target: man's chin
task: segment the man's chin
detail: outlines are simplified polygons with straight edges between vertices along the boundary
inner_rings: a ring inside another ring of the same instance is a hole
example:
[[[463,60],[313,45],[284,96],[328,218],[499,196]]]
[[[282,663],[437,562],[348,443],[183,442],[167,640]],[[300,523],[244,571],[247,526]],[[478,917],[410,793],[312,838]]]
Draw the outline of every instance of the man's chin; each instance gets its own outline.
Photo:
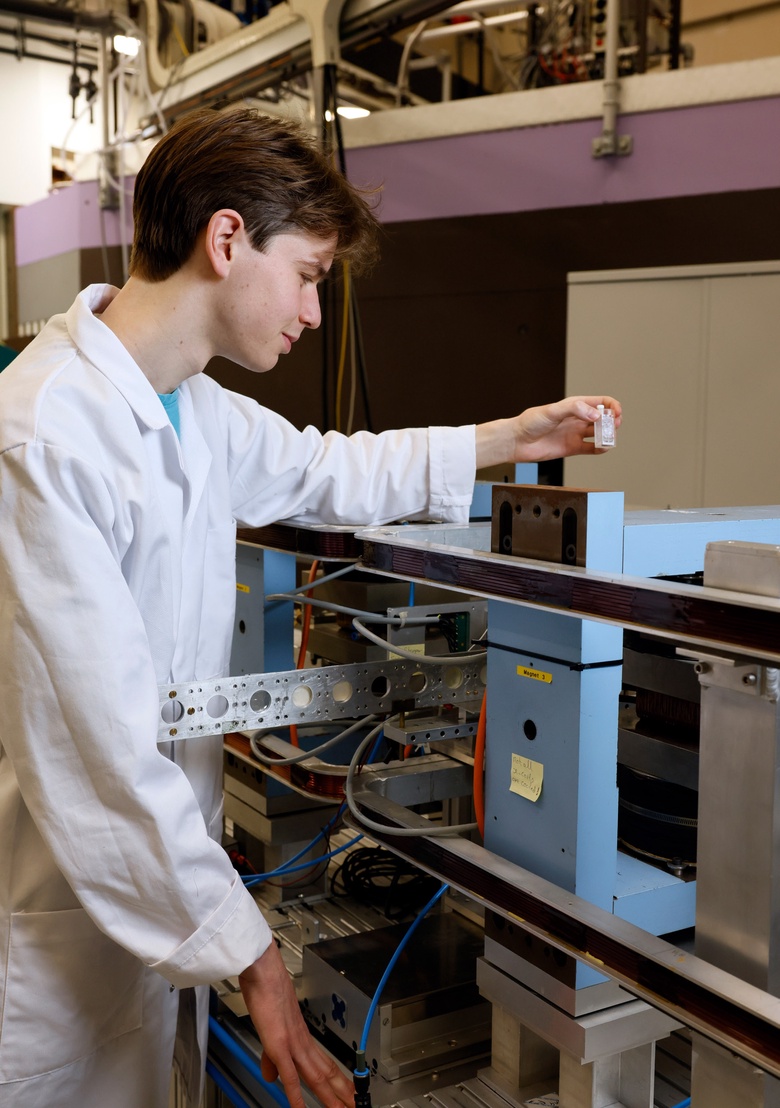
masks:
[[[243,368],[245,368],[251,372],[258,374],[262,374],[271,370],[276,366],[279,360],[279,356],[276,356],[271,362],[270,357],[268,361],[262,364],[255,363],[251,364],[244,364]]]

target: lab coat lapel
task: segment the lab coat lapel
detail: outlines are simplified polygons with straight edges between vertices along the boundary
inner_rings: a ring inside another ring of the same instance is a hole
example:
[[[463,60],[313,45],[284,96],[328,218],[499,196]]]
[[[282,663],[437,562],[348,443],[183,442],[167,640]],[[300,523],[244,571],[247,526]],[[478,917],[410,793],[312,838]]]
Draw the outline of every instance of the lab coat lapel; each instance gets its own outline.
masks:
[[[186,382],[180,388],[179,404],[181,427],[181,451],[182,463],[185,479],[184,512],[184,537],[185,543],[190,536],[207,484],[212,461],[211,452],[197,423],[188,386]]]

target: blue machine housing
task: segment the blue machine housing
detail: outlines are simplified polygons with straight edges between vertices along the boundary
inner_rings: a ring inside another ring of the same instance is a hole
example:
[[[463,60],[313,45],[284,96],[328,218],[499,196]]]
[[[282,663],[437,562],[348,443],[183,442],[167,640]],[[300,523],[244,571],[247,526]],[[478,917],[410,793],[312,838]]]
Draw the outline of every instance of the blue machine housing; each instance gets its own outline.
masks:
[[[616,627],[491,600],[489,610],[487,749],[485,775],[485,844],[488,849],[654,934],[665,934],[694,926],[696,884],[617,850],[618,794],[616,779],[619,704],[622,682],[622,630]],[[687,575],[702,571],[707,542],[728,539],[780,544],[780,507],[624,512],[622,493],[587,492],[585,569],[647,577]],[[577,964],[576,989],[606,980],[589,966]]]

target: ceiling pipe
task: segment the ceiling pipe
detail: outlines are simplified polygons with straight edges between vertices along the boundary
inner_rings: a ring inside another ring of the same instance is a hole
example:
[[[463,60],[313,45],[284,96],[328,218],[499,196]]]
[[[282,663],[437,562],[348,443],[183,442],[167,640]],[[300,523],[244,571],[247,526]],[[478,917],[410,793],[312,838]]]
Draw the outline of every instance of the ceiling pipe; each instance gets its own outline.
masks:
[[[470,20],[466,22],[449,24],[425,30],[420,37],[422,41],[430,41],[470,33],[477,33],[487,28],[511,24],[528,20],[528,9],[516,12],[493,15],[480,20]],[[542,12],[543,8],[537,7],[537,12]]]
[[[184,112],[213,99],[231,99],[252,94],[311,70],[314,64],[311,38],[306,21],[291,11],[291,6],[285,2],[275,5],[266,16],[192,55],[175,67],[164,67],[157,52],[159,24],[155,0],[142,0],[148,40],[147,53],[150,77],[156,88],[166,88],[166,102],[162,110],[169,121]],[[394,33],[421,18],[428,18],[451,6],[450,0],[388,0],[384,3],[368,0],[346,0],[340,26],[340,50],[350,49],[380,33]]]
[[[158,51],[159,25],[158,0],[140,0],[145,14],[146,45],[149,74],[153,87],[158,89],[167,88],[188,78],[212,65],[242,53],[250,57],[260,51],[262,44],[300,24],[305,33],[306,24],[302,17],[292,14],[286,4],[278,4],[264,17],[229,34],[217,42],[189,56],[175,66],[167,67],[162,63]]]
[[[69,26],[75,29],[99,33],[110,33],[121,30],[121,24],[111,12],[102,13],[88,12],[58,6],[53,4],[37,2],[33,0],[0,0],[0,15],[10,15],[23,19]]]

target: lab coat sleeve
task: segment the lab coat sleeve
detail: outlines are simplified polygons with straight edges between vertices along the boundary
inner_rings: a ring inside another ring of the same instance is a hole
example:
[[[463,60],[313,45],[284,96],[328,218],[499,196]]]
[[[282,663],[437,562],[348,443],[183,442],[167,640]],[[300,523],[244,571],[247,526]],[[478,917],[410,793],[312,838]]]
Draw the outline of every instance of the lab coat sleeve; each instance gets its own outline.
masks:
[[[309,523],[348,524],[382,523],[400,519],[422,519],[466,523],[473,493],[476,464],[475,426],[416,428],[373,434],[361,431],[349,437],[331,431],[323,435],[311,426],[299,431],[279,416],[245,398],[231,394],[229,442],[234,515],[245,524],[254,525],[278,519],[300,518]]]
[[[157,747],[158,693],[146,629],[123,576],[111,524],[117,512],[128,509],[93,466],[53,447],[36,443],[14,447],[0,454],[0,713],[3,723],[1,756],[10,758],[23,799],[56,866],[87,913],[106,934],[178,986],[205,983],[244,970],[270,943],[269,929],[219,844],[211,840],[194,794],[183,772]]]

